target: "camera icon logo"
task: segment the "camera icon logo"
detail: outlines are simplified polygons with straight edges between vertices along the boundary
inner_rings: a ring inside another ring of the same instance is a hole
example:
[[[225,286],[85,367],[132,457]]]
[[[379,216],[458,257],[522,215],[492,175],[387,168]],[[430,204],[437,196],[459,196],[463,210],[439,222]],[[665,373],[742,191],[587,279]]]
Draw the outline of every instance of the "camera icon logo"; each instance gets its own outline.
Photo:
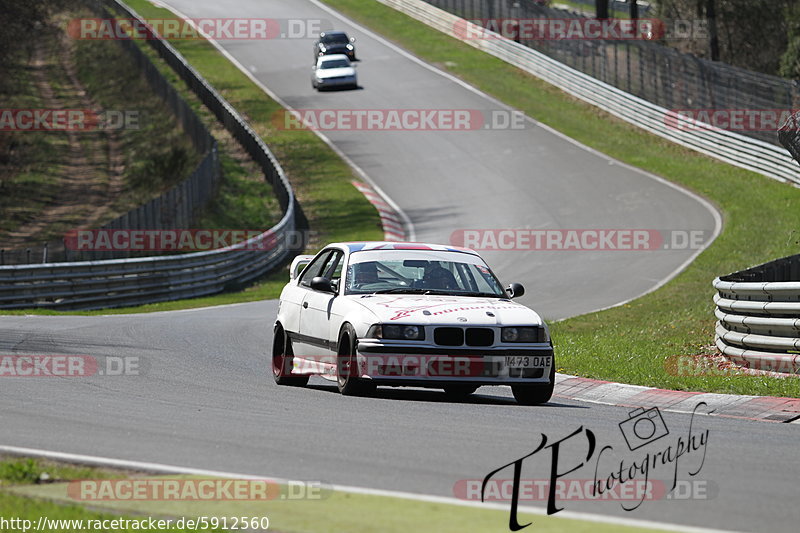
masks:
[[[630,450],[633,451],[643,446],[670,434],[657,407],[647,410],[640,408],[629,413],[629,418],[619,424],[620,429]]]

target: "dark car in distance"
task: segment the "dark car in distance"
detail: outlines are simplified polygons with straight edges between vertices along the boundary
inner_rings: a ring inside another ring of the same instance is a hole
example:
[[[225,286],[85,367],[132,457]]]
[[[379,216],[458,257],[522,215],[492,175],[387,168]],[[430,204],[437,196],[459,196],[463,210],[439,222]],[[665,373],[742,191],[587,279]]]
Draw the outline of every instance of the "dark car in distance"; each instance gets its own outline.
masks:
[[[354,46],[355,38],[349,38],[345,32],[341,31],[327,31],[320,34],[319,38],[314,44],[314,60],[321,56],[331,54],[343,54],[347,56],[350,61],[356,61],[355,47]]]

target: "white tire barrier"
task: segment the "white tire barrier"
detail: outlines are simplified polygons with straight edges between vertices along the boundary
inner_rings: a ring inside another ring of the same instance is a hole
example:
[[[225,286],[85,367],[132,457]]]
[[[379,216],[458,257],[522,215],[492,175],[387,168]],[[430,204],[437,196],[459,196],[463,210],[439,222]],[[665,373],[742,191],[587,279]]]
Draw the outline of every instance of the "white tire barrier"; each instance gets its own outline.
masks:
[[[724,356],[740,365],[755,369],[795,374],[800,373],[800,254],[771,262],[715,279],[713,285],[717,292],[714,299],[717,322],[715,334],[717,346]]]

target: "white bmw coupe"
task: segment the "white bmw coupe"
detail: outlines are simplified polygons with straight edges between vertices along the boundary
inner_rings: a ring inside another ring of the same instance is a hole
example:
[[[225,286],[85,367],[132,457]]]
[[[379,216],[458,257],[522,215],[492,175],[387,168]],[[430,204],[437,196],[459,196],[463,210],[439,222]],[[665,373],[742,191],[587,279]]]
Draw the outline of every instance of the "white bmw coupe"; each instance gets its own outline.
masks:
[[[505,290],[480,256],[472,250],[432,244],[385,242],[332,243],[314,256],[296,256],[290,268],[290,281],[282,291],[274,333],[272,364],[274,379],[280,385],[305,386],[312,374],[336,381],[342,395],[365,394],[379,385],[442,388],[450,396],[462,399],[484,385],[510,385],[517,402],[528,406],[547,402],[552,395],[555,375],[554,352],[547,325],[536,312],[511,300],[523,294],[523,286],[513,283]]]

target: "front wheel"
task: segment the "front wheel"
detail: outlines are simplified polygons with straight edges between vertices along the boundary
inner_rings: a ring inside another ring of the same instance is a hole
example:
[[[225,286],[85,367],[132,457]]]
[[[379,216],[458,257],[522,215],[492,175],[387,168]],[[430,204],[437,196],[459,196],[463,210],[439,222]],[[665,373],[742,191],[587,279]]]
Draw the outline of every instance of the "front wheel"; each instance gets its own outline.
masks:
[[[291,341],[280,326],[275,329],[273,342],[272,365],[273,376],[275,381],[278,385],[295,386],[302,387],[308,384],[309,376],[292,376],[291,373],[293,366],[293,351]]]
[[[358,396],[363,395],[375,389],[374,385],[367,383],[359,377],[359,373],[357,361],[356,350],[357,337],[354,329],[350,324],[346,324],[340,337],[339,346],[337,353],[337,383],[340,394],[348,396]]]
[[[546,384],[538,384],[512,385],[512,393],[518,404],[528,406],[544,404],[550,400],[554,391],[555,377],[555,366],[554,361],[551,364],[550,378],[550,383]]]

